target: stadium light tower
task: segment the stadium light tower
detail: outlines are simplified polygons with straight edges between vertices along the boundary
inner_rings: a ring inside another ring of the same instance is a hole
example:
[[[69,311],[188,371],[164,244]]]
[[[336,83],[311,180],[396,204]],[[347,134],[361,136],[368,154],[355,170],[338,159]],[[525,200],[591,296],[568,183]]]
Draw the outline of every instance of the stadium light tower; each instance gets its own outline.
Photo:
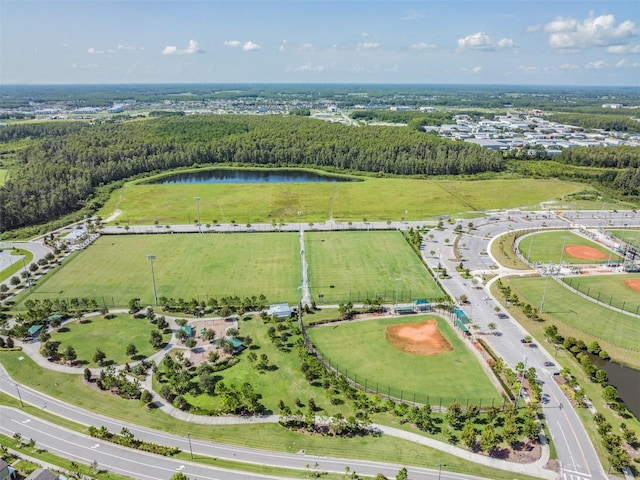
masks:
[[[197,209],[197,219],[198,229],[199,233],[202,233],[201,227],[200,214],[200,202],[201,198],[198,196],[194,197],[194,199],[196,203]]]
[[[154,294],[154,302],[157,307],[158,304],[158,299],[157,295],[155,278],[153,262],[157,259],[156,255],[150,254],[149,254],[145,257],[149,260],[150,264],[152,281],[153,290]]]

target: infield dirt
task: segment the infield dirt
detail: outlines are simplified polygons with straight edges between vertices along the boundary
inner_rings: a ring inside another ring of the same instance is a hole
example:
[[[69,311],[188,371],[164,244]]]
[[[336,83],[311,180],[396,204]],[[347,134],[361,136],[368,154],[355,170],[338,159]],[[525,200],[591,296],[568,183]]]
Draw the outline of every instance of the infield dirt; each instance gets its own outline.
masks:
[[[390,325],[386,328],[386,337],[388,341],[393,347],[410,354],[423,355],[433,355],[448,352],[454,349],[439,331],[435,320],[429,320],[425,322]]]

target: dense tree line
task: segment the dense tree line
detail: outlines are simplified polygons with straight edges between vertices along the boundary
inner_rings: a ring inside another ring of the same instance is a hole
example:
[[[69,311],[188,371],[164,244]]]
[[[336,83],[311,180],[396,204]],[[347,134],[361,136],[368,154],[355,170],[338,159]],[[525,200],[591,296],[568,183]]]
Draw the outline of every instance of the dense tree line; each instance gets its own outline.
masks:
[[[98,202],[91,203],[91,198],[101,186],[137,175],[185,166],[230,163],[266,166],[315,166],[323,168],[402,175],[446,175],[469,174],[501,170],[503,163],[501,155],[470,144],[441,139],[408,129],[381,127],[354,128],[338,124],[329,124],[299,117],[209,116],[191,116],[180,118],[172,117],[120,123],[109,123],[78,127],[70,126],[62,135],[59,124],[41,124],[35,131],[44,132],[49,128],[53,128],[53,135],[38,134],[29,147],[16,153],[18,167],[13,170],[10,179],[0,190],[0,232],[48,221],[90,205],[98,209]],[[29,133],[30,126],[16,127],[12,138],[35,137],[36,133]]]
[[[395,123],[407,123],[415,119],[419,119],[424,122],[423,125],[439,125],[452,121],[452,114],[445,112],[430,112],[428,113],[414,110],[406,111],[390,110],[369,109],[365,110],[356,110],[350,116],[355,120],[388,122]]]
[[[617,114],[606,114],[602,113],[598,114],[570,113],[558,113],[545,117],[549,121],[573,125],[589,129],[602,129],[610,131],[625,131],[636,132],[640,131],[640,121],[627,115],[625,116]]]

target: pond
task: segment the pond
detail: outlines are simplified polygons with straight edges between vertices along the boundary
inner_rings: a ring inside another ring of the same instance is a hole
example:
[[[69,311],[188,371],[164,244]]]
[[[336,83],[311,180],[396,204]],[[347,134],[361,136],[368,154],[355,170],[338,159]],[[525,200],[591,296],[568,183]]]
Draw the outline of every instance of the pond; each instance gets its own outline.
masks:
[[[359,180],[346,177],[321,174],[307,171],[286,169],[271,170],[259,169],[254,170],[244,169],[210,169],[205,170],[176,173],[150,180],[143,183],[168,185],[175,184],[224,184],[247,183],[303,183],[350,182]]]
[[[590,355],[593,363],[598,367],[606,371],[608,378],[608,384],[614,385],[618,391],[618,395],[623,401],[636,418],[640,418],[640,389],[637,388],[640,383],[640,371],[614,362],[603,360],[598,357]]]

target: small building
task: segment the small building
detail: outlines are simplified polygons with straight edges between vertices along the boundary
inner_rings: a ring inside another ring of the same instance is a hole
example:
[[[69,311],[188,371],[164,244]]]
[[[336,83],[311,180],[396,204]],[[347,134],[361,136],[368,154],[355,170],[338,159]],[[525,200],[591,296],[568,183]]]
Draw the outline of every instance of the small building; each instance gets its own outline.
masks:
[[[59,475],[52,472],[46,469],[38,468],[29,475],[25,480],[58,480],[61,478]]]
[[[193,327],[189,325],[185,325],[180,327],[182,331],[184,331],[187,337],[187,338],[191,338],[193,336],[194,332]]]
[[[267,312],[269,316],[276,316],[280,319],[283,319],[292,317],[295,311],[287,304],[275,304],[270,306]]]
[[[414,300],[413,304],[415,309],[420,312],[432,311],[432,308],[429,301],[425,299],[416,299],[418,300]]]
[[[464,312],[464,311],[458,308],[453,308],[453,312],[456,316],[456,321],[460,321],[463,325],[469,324],[470,322],[468,317],[467,316]]]
[[[15,470],[11,467],[9,466],[7,462],[1,459],[0,460],[0,480],[12,480],[17,477],[15,475]]]
[[[36,338],[39,334],[43,327],[43,325],[33,325],[28,329],[28,333],[31,338]]]
[[[412,304],[400,304],[395,306],[394,310],[396,314],[400,315],[404,315],[411,314],[415,313],[414,305]]]

